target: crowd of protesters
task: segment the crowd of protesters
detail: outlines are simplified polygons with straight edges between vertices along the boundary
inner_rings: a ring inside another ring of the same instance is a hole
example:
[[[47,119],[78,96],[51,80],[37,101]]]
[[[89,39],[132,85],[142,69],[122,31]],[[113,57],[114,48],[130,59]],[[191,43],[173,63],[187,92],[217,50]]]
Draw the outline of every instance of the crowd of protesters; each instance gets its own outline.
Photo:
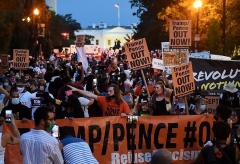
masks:
[[[40,61],[31,60],[29,69],[20,71],[13,68],[7,71],[0,79],[0,121],[6,120],[5,111],[12,110],[13,117],[12,124],[14,131],[14,136],[7,134],[1,133],[0,159],[4,162],[4,153],[6,144],[16,144],[20,142],[21,150],[24,159],[24,163],[34,163],[38,164],[61,163],[75,163],[72,161],[82,161],[79,163],[98,163],[96,159],[92,156],[91,151],[86,142],[78,138],[74,138],[68,131],[63,134],[70,134],[63,137],[59,145],[56,139],[49,134],[54,124],[54,119],[67,119],[72,120],[76,118],[111,116],[125,116],[129,115],[144,116],[156,116],[179,115],[199,115],[208,113],[206,106],[206,100],[197,92],[184,98],[174,96],[172,76],[163,70],[155,70],[150,67],[143,69],[144,78],[140,71],[135,71],[129,70],[129,68],[126,54],[120,50],[117,54],[109,56],[108,54],[103,53],[99,62],[93,57],[88,57],[88,65],[85,69],[82,63],[76,61],[75,55],[67,60],[58,59],[52,52],[48,62],[41,59]],[[223,89],[225,90],[220,96],[220,105],[217,109],[215,115],[216,122],[222,122],[213,126],[213,131],[216,142],[221,148],[217,147],[213,149],[203,149],[196,162],[201,163],[205,162],[209,151],[219,152],[222,147],[227,154],[238,153],[238,149],[234,149],[233,146],[240,148],[240,109],[236,109],[239,105],[239,100],[236,88],[230,83]],[[14,120],[20,120],[24,122],[27,120],[35,120],[35,128],[21,136],[16,128]],[[151,58],[161,58],[161,52],[151,52]],[[229,157],[233,164],[238,160],[237,156],[232,155]],[[81,157],[81,151],[85,151],[85,158]],[[61,150],[63,150],[64,160],[62,156]],[[31,155],[35,151],[38,155]],[[231,133],[230,139],[227,137]],[[227,143],[231,146],[226,147]],[[75,152],[78,156],[73,155]],[[221,127],[223,131],[219,131]],[[220,134],[224,131],[224,135]],[[226,157],[225,161],[229,161]]]

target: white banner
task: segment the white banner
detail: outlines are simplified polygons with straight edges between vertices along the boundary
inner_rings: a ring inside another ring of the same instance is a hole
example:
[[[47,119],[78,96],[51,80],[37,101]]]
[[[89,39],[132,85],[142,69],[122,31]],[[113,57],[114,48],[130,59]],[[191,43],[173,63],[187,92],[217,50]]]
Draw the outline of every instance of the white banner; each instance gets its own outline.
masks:
[[[210,59],[210,51],[208,51],[204,52],[192,53],[189,53],[189,57],[196,58],[201,58]]]
[[[152,61],[152,68],[163,70],[164,70],[163,61],[159,59],[153,58]]]

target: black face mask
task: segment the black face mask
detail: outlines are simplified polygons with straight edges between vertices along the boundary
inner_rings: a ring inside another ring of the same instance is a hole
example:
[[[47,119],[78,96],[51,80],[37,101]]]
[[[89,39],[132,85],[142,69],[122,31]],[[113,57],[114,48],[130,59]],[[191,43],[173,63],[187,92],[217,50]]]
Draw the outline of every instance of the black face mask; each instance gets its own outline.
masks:
[[[30,92],[31,90],[31,88],[30,87],[26,87],[26,91]]]
[[[108,96],[108,100],[113,100],[115,97],[115,95],[111,95],[113,96]]]
[[[142,93],[145,94],[147,93],[146,89],[142,89]]]
[[[213,118],[217,121],[218,120],[218,116],[216,115],[215,114]]]

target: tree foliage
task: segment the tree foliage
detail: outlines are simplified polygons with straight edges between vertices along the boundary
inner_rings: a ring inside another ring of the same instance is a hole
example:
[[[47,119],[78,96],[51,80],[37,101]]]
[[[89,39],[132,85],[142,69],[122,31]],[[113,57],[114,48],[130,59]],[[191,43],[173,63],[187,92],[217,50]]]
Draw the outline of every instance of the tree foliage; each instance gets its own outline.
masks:
[[[202,0],[202,7],[197,10],[193,6],[194,0],[168,0],[170,1],[162,0],[130,0],[132,7],[137,7],[137,11],[133,14],[140,18],[140,22],[135,30],[137,31],[133,37],[135,39],[145,37],[147,40],[149,47],[154,48],[160,47],[160,41],[168,41],[169,33],[169,20],[176,20],[180,19],[185,20],[192,20],[192,40],[196,32],[197,12],[199,12],[199,31],[201,39],[199,45],[201,50],[209,50],[213,53],[218,53],[222,54],[223,45],[222,42],[222,30],[223,26],[222,13],[223,6],[222,1]],[[240,9],[240,1],[232,0],[227,0],[226,7],[226,43],[227,55],[233,54],[234,46],[240,45],[240,34],[238,31],[240,24],[240,12],[236,12]]]
[[[165,0],[130,0],[131,6],[132,7],[137,7],[137,11],[132,15],[135,15],[140,18],[140,22],[135,29],[136,31],[133,37],[133,39],[135,39],[146,38],[148,45],[149,49],[156,49],[160,47],[162,41],[168,41],[168,34],[165,30],[164,26],[165,22],[164,20],[158,19],[158,14],[162,9],[163,8],[168,6],[172,1],[172,0],[167,1]]]

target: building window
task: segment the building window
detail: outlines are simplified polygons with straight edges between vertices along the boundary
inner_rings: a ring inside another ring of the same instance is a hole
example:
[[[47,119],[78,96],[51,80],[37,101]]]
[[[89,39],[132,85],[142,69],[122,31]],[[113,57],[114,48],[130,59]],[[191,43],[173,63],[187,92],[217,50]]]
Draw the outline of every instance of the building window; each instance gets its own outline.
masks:
[[[111,40],[108,40],[108,46],[112,45],[111,44]]]
[[[96,45],[99,45],[99,40],[96,40]]]

